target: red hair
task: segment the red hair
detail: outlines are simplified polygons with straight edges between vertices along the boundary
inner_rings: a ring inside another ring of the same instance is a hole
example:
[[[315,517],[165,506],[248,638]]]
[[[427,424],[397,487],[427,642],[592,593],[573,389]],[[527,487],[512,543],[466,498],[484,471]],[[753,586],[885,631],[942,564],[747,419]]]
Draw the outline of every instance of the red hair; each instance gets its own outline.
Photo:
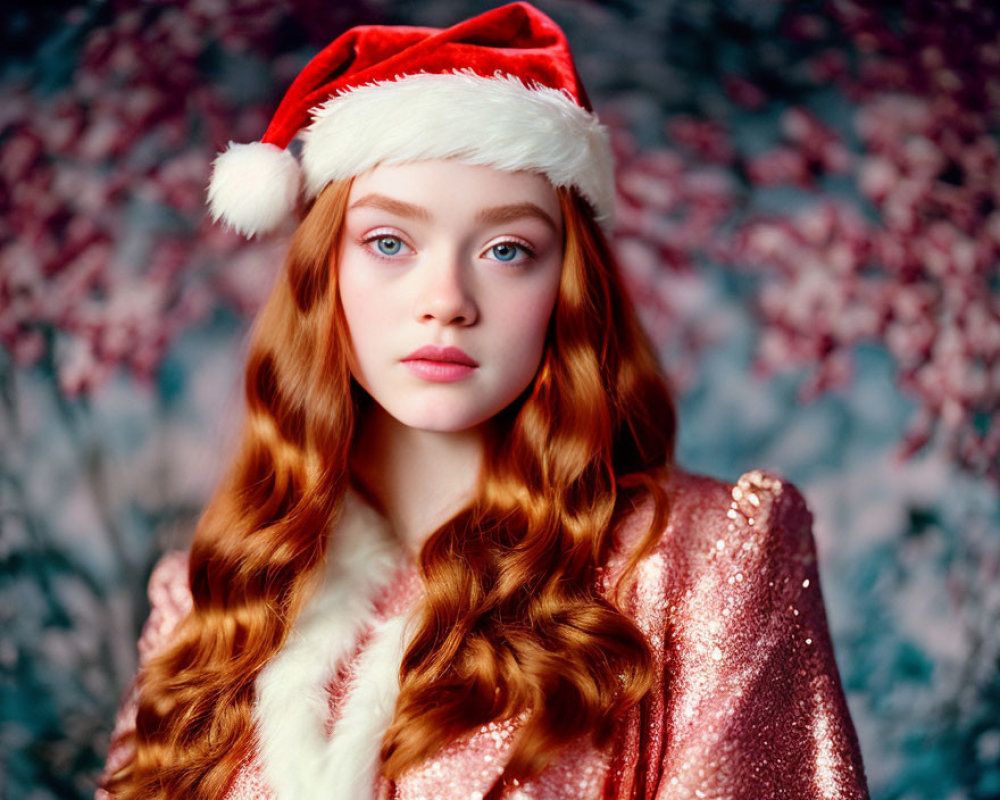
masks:
[[[655,513],[649,532],[633,563],[653,544],[667,517],[667,500],[659,479],[671,462],[676,420],[669,393],[627,298],[606,241],[586,203],[568,190],[559,190],[566,235],[563,274],[542,365],[527,395],[493,421],[477,495],[468,507],[441,527],[426,541],[418,561],[426,589],[413,640],[404,657],[396,714],[383,742],[383,771],[391,779],[487,721],[522,713],[526,716],[506,771],[518,778],[536,773],[560,747],[587,731],[599,745],[609,739],[616,719],[648,690],[653,675],[647,646],[636,626],[597,591],[596,570],[606,559],[615,525],[643,494],[652,497]],[[165,652],[152,660],[142,674],[133,757],[105,785],[116,798],[219,798],[253,747],[252,711],[256,676],[280,648],[318,577],[332,520],[344,496],[357,407],[348,364],[347,333],[330,264],[337,251],[350,183],[341,181],[324,189],[298,228],[282,274],[255,327],[246,372],[247,415],[238,455],[199,524],[189,558],[193,608]]]

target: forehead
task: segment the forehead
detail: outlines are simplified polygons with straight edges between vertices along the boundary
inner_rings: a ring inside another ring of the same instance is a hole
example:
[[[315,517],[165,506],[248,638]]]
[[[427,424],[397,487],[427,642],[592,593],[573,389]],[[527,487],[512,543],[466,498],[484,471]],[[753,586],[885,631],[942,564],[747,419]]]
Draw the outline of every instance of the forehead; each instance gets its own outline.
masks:
[[[383,195],[428,209],[432,216],[436,208],[448,212],[464,209],[471,210],[522,203],[530,203],[538,206],[557,222],[561,220],[559,199],[555,189],[545,176],[527,171],[507,171],[488,166],[467,164],[451,159],[419,161],[410,163],[380,165],[354,178],[348,205],[369,194]]]

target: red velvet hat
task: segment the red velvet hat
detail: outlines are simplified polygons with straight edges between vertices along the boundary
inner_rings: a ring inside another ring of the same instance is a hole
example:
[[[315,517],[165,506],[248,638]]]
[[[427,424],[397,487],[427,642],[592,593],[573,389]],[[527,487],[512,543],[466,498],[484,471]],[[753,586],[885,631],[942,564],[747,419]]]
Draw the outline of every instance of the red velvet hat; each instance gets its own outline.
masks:
[[[500,7],[444,30],[398,26],[361,26],[345,32],[309,62],[289,88],[260,143],[230,145],[215,161],[208,193],[212,214],[248,237],[274,229],[295,209],[301,192],[310,200],[330,181],[352,177],[381,164],[445,158],[512,171],[527,170],[544,174],[556,187],[573,186],[590,202],[600,220],[610,220],[614,201],[613,169],[607,135],[590,107],[562,32],[552,20],[525,2]],[[302,139],[301,168],[286,147],[297,136]]]

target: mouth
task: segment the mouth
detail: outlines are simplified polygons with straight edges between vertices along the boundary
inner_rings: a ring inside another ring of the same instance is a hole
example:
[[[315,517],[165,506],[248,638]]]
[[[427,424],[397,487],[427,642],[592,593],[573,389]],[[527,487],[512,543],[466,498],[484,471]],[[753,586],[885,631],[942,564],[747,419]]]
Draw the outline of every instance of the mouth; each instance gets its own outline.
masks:
[[[426,346],[418,349],[401,359],[404,366],[420,379],[435,383],[450,383],[462,380],[478,368],[479,363],[459,348]]]
[[[403,363],[419,361],[462,366],[472,368],[479,367],[478,363],[462,350],[455,347],[446,347],[426,346],[418,349],[403,358]]]

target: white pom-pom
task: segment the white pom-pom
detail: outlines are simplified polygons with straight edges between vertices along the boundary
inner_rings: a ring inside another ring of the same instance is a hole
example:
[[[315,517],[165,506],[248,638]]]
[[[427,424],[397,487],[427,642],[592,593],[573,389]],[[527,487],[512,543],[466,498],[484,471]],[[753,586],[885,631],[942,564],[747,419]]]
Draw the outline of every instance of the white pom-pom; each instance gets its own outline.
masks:
[[[224,222],[248,238],[273,230],[294,211],[298,197],[300,182],[300,169],[295,157],[286,149],[260,142],[241,144],[231,142],[226,150],[215,159],[208,191],[209,204],[213,218]]]

